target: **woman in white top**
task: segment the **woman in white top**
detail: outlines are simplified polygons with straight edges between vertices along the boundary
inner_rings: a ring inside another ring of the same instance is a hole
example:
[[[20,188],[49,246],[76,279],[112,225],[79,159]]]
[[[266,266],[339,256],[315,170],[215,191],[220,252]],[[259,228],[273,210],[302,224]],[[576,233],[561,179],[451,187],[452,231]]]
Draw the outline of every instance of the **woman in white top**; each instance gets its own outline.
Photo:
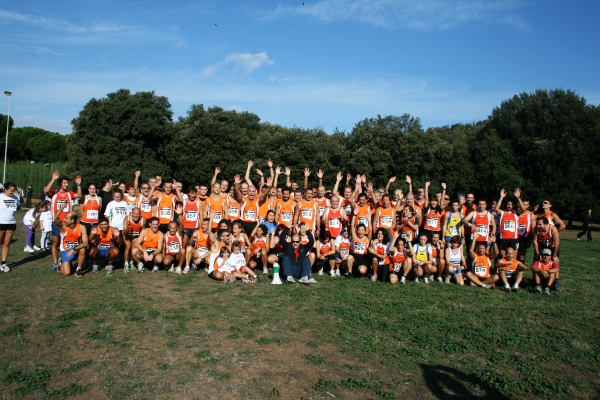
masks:
[[[41,250],[41,248],[35,245],[35,236],[36,230],[40,225],[40,218],[41,212],[45,211],[48,208],[46,202],[40,201],[35,207],[30,209],[25,215],[23,219],[23,224],[26,230],[26,244],[24,250],[26,252],[33,252],[36,250]]]
[[[0,272],[9,272],[10,270],[6,263],[13,234],[16,229],[16,219],[15,215],[20,206],[19,198],[15,194],[16,186],[13,182],[9,182],[4,185],[5,191],[0,194],[0,241],[3,245],[2,252],[2,262],[0,266]]]
[[[454,277],[457,284],[464,285],[464,279],[462,273],[465,272],[465,261],[462,249],[460,236],[456,235],[451,238],[449,244],[446,248],[446,267],[447,275],[445,279],[445,283],[450,283],[450,277]]]

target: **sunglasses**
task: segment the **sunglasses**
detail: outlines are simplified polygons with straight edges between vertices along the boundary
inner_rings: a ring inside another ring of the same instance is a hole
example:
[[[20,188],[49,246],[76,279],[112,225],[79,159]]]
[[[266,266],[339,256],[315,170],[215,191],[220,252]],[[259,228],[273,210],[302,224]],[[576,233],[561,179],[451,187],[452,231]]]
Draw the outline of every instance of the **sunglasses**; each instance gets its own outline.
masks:
[[[300,241],[292,241],[292,243],[300,243]]]
[[[543,201],[542,204],[551,204],[547,201]]]

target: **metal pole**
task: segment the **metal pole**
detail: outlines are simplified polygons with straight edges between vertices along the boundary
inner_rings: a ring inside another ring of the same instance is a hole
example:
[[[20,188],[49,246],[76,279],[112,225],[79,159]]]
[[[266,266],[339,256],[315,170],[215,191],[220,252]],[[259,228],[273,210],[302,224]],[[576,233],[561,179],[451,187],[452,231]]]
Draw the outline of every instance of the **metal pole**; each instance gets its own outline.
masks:
[[[5,146],[4,162],[3,175],[3,183],[6,183],[6,172],[7,154],[8,134],[9,130],[10,112],[10,101],[12,93],[7,91],[3,93],[9,97],[8,106],[7,125],[6,129]]]

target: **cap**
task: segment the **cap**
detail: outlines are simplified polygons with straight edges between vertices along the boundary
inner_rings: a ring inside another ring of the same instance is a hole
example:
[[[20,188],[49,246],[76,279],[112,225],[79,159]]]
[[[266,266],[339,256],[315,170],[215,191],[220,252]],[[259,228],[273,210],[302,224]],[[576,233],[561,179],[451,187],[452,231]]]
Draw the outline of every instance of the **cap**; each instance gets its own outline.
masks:
[[[551,255],[552,253],[550,249],[546,248],[545,248],[541,250],[540,254],[543,255]]]

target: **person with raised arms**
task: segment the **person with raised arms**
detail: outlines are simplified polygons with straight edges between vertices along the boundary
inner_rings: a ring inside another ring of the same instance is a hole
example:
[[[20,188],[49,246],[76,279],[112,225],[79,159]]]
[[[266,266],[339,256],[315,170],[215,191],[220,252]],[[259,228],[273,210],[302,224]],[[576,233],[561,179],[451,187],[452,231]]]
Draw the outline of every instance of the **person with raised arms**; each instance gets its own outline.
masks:
[[[322,180],[324,173],[320,168],[317,173],[317,177],[319,178],[319,185],[317,189],[317,195],[315,199],[318,206],[319,216],[322,220],[325,210],[330,206],[330,200],[325,196],[326,192],[326,188],[322,185]]]
[[[92,226],[97,225],[99,217],[99,212],[102,207],[102,200],[97,194],[97,189],[95,183],[90,183],[88,186],[88,193],[85,197],[83,202],[80,206],[81,214],[80,224],[84,226],[88,235],[90,234]]]
[[[141,171],[136,171],[134,174],[134,182],[127,182],[125,186],[125,190],[124,194],[123,199],[128,205],[127,210],[127,215],[129,215],[132,209],[136,207],[139,201],[140,197],[139,182],[139,178],[141,174]]]
[[[59,250],[60,248],[61,263],[56,269],[67,277],[71,274],[71,261],[77,260],[77,267],[74,275],[79,278],[83,278],[82,265],[85,260],[86,250],[88,246],[88,238],[86,230],[77,222],[78,216],[75,212],[70,211],[61,219],[64,209],[71,206],[67,201],[63,201],[58,209],[56,210],[54,223],[59,226],[60,235]]]
[[[211,229],[213,233],[217,231],[219,223],[222,219],[226,219],[227,211],[227,205],[226,198],[221,197],[220,193],[221,187],[221,183],[213,183],[212,188],[211,195],[207,198],[206,205],[206,215],[211,221]]]
[[[160,263],[162,262],[162,252],[164,244],[164,235],[159,229],[160,222],[158,217],[153,217],[148,220],[149,228],[143,229],[138,238],[133,242],[132,257],[138,265],[138,273],[144,272],[146,264],[152,263],[153,267],[152,272],[158,272]]]
[[[502,258],[505,257],[506,248],[511,247],[517,250],[520,248],[519,237],[518,216],[514,206],[514,202],[509,199],[506,202],[504,210],[502,210],[501,206],[506,196],[506,191],[503,187],[500,194],[500,197],[496,205],[495,211],[499,216],[499,224],[498,228],[499,234],[498,247]],[[521,203],[519,208],[523,208],[520,197],[521,193],[520,189],[516,187],[514,194],[515,198]]]
[[[347,278],[349,279],[355,277],[363,277],[368,271],[369,263],[366,257],[368,253],[370,241],[366,233],[366,227],[364,224],[360,223],[357,228],[351,223],[352,243],[352,252],[353,262],[351,266],[348,262],[348,273]]]
[[[184,203],[178,187],[174,188],[177,192],[173,193],[173,186],[178,182],[173,178],[171,182],[167,181],[163,183],[163,191],[154,194],[152,198],[156,202],[157,212],[160,224],[159,229],[163,235],[167,232],[169,223],[174,220],[175,202]]]
[[[130,262],[132,271],[134,268],[134,264],[131,257],[133,246],[133,241],[138,238],[142,230],[146,225],[146,220],[142,217],[140,208],[134,207],[131,212],[124,221],[123,226],[123,239],[125,243],[124,262],[124,272],[127,273],[130,271]]]
[[[4,192],[0,194],[0,242],[2,245],[2,262],[0,265],[0,272],[9,272],[10,268],[5,264],[8,256],[13,235],[16,230],[16,213],[20,206],[21,205],[19,197],[15,194],[16,186],[13,182],[9,182],[4,185]]]
[[[475,203],[475,197],[473,193],[467,193],[466,195],[463,194],[459,194],[459,201],[461,204],[461,220],[463,227],[464,241],[467,248],[469,248],[472,240],[472,229],[470,225],[466,225],[462,222],[465,217],[478,209]]]
[[[401,236],[408,242],[412,242],[416,239],[420,222],[419,217],[414,213],[414,209],[412,205],[405,205],[402,209],[403,216],[399,224],[396,225],[396,230],[400,232],[400,236]]]
[[[107,275],[111,275],[114,270],[114,264],[120,256],[120,251],[118,247],[123,244],[123,238],[118,228],[109,226],[109,219],[105,216],[100,216],[98,226],[92,227],[89,242],[91,246],[89,250],[88,255],[92,263],[92,270],[95,274],[99,271],[100,261],[102,261],[102,266],[106,265],[106,269]]]
[[[391,200],[389,194],[385,193],[382,197],[382,205],[376,209],[374,219],[376,227],[385,229],[388,233],[388,237],[392,237],[394,231],[396,226],[396,212],[394,208],[391,204]]]
[[[496,240],[496,224],[493,216],[487,209],[487,201],[483,199],[479,199],[476,211],[472,211],[461,220],[462,224],[467,226],[472,229],[471,236],[471,241],[467,241],[470,249],[472,240],[480,241],[486,243],[494,243]],[[472,260],[469,253],[468,262],[471,264]],[[475,240],[474,233],[476,230],[478,234]]]
[[[140,193],[138,201],[137,206],[140,210],[140,214],[142,218],[146,221],[153,217],[156,213],[153,200],[152,199],[154,195],[154,187],[149,183],[142,183],[140,186]]]
[[[242,213],[241,220],[235,222],[241,222],[246,232],[252,232],[257,225],[258,217],[258,208],[266,201],[269,191],[271,183],[271,178],[267,178],[267,187],[263,188],[259,196],[257,197],[256,187],[252,186],[248,187],[247,196],[245,196],[241,190],[241,180],[239,175],[235,175],[234,180],[235,196],[236,200],[242,205],[241,211]],[[250,159],[249,164],[250,166],[251,161]]]
[[[211,246],[211,232],[209,228],[210,220],[206,217],[201,223],[200,228],[193,233],[187,248],[186,249],[186,266],[183,272],[189,271],[190,268],[196,270],[203,267],[208,271],[208,256],[210,255],[209,250]]]
[[[183,232],[182,236],[183,242],[182,250],[186,248],[189,241],[195,231],[199,228],[203,213],[202,203],[197,196],[197,190],[194,186],[190,186],[187,191],[187,198],[184,199],[182,206],[182,222]]]
[[[412,262],[413,256],[410,242],[407,242],[398,232],[394,232],[394,239],[389,249],[391,257],[390,261],[388,274],[390,283],[395,284],[399,282],[405,284],[407,276],[412,269]]]
[[[220,185],[220,196],[226,199],[229,192],[229,183],[227,180],[223,180],[219,183]],[[215,183],[217,183],[217,177],[218,175],[221,171],[220,167],[215,167],[213,178],[211,180],[211,187],[215,188],[214,187]]]
[[[52,228],[52,253],[53,263],[52,270],[56,270],[58,266],[60,236],[60,225],[55,222],[57,217],[62,221],[68,212],[72,211],[73,203],[74,200],[82,197],[81,182],[81,176],[78,176],[74,179],[77,186],[77,193],[68,190],[70,180],[67,176],[61,175],[57,169],[53,174],[52,178],[44,189],[44,193],[51,198],[51,210],[53,219]],[[60,214],[57,212],[63,203],[67,203]],[[58,190],[53,190],[52,187],[55,181],[58,183]]]
[[[294,220],[295,206],[295,201],[290,196],[291,192],[290,188],[286,186],[282,190],[282,197],[278,204],[276,208],[276,216],[275,220],[278,225],[284,225],[289,228],[293,227]]]
[[[529,211],[530,201],[526,199],[524,200],[519,197],[519,204],[517,209],[518,243],[518,253],[517,257],[519,261],[524,262],[527,250],[531,245],[532,241],[532,237],[531,233],[534,228],[535,222],[535,218],[533,218],[533,213]]]
[[[508,247],[505,252],[505,257],[501,258],[496,264],[496,268],[498,272],[500,279],[504,285],[505,291],[511,292],[509,291],[517,292],[519,288],[519,285],[523,277],[523,271],[527,269],[525,265],[516,259],[516,252],[514,248]],[[511,288],[510,282],[514,283]]]
[[[309,188],[305,188],[304,198],[300,202],[294,218],[294,225],[297,225],[301,222],[305,224],[307,229],[313,233],[313,235],[317,234],[320,227],[320,216],[317,202],[313,199],[313,191]],[[309,169],[305,167],[304,172],[306,182],[308,181],[308,177],[311,173]]]
[[[489,250],[486,242],[477,241],[478,231],[473,231],[474,239],[472,242],[469,251],[472,260],[471,270],[466,272],[466,276],[471,283],[471,286],[477,286],[485,288],[494,288],[496,283],[499,279],[498,275],[492,273],[492,261],[497,255],[496,245],[494,242]]]

